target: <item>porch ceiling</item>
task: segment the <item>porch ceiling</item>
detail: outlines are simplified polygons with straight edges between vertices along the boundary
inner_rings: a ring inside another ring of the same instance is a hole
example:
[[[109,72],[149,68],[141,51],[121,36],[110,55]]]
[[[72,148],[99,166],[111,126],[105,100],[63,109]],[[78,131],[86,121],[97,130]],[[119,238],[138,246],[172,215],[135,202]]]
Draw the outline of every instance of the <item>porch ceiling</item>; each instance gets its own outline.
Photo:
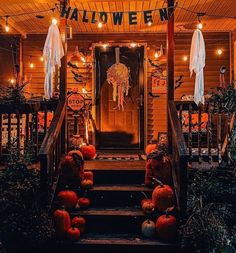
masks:
[[[154,24],[150,27],[144,24],[143,19],[143,15],[139,14],[138,17],[138,25],[128,25],[128,19],[126,15],[124,23],[120,26],[113,26],[111,14],[108,14],[108,23],[99,30],[96,24],[86,23],[81,22],[81,12],[78,22],[74,21],[69,21],[69,23],[73,29],[73,33],[86,32],[90,33],[94,32],[98,33],[117,32],[166,32],[166,26],[165,22],[161,22],[159,16],[158,12],[154,12]],[[165,0],[107,0],[103,1],[99,0],[71,0],[71,6],[82,10],[95,11],[107,11],[105,12],[137,10],[139,11],[160,8],[166,6]],[[180,6],[194,11],[225,16],[236,16],[236,9],[235,0],[223,0],[219,1],[213,0],[178,0],[179,7]],[[35,14],[12,17],[9,18],[9,25],[15,28],[10,31],[24,34],[37,34],[46,33],[53,14],[52,12],[41,14],[45,17],[42,19],[36,19]],[[0,11],[0,16],[29,12],[47,10],[54,7],[58,0],[1,0]],[[232,31],[236,29],[236,19],[221,18],[215,17],[208,17],[203,17],[203,21],[206,25],[204,30],[209,31]],[[176,31],[190,31],[194,28],[194,24],[197,20],[196,15],[181,9],[176,9],[175,15],[176,27]],[[5,20],[1,19],[0,21],[3,26],[5,24]],[[55,15],[59,16],[59,12],[55,12]],[[3,28],[0,33],[4,33]]]

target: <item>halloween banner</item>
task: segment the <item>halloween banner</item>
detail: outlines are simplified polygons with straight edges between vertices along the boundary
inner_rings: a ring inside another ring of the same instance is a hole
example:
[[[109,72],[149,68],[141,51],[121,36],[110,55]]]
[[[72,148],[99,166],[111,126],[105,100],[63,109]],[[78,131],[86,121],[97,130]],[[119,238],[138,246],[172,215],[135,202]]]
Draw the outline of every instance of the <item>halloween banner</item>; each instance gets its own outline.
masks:
[[[141,13],[143,18],[143,22],[146,24],[151,23],[149,22],[153,23],[153,16],[155,11],[159,11],[160,20],[163,21],[168,20],[168,8],[164,8],[153,10],[139,11],[117,12],[98,12],[94,11],[80,10],[76,8],[72,8],[69,6],[63,6],[60,15],[63,19],[64,18],[75,21],[80,21],[80,20],[85,23],[91,23],[95,24],[99,22],[101,22],[105,25],[107,23],[109,18],[113,19],[111,20],[114,25],[122,25],[124,21],[128,19],[129,25],[137,25],[138,23],[138,14]]]

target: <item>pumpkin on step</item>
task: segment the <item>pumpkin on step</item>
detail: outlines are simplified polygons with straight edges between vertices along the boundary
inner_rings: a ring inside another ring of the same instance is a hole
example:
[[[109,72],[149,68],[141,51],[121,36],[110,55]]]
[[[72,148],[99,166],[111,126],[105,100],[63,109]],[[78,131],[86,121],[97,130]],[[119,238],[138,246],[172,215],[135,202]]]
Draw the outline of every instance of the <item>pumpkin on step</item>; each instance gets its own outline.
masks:
[[[89,179],[84,179],[81,183],[81,188],[87,190],[87,189],[91,189],[93,186],[93,181]]]
[[[80,238],[80,231],[79,229],[75,227],[72,227],[68,229],[67,233],[67,237],[69,241],[73,242],[77,242]]]
[[[77,194],[73,191],[67,190],[63,190],[65,191],[60,191],[57,196],[59,201],[60,201],[61,205],[63,205],[66,209],[70,209],[75,207],[78,201],[78,199]]]
[[[146,169],[145,178],[145,185],[149,187],[152,187],[158,184],[152,181],[152,178],[155,178],[161,181],[166,184],[172,184],[172,168],[170,159],[164,150],[157,150],[153,152],[147,157]],[[164,145],[160,146],[160,148]]]
[[[93,177],[93,172],[89,171],[85,171],[84,174],[84,179],[88,179],[92,181],[93,181],[94,175]]]
[[[90,205],[90,199],[89,199],[85,197],[81,197],[83,198],[79,198],[78,203],[79,207],[82,209],[87,209]]]
[[[61,207],[61,209],[58,209],[54,211],[53,216],[53,222],[56,236],[60,238],[62,238],[68,230],[70,228],[71,224],[70,216],[68,212],[66,211],[64,207]]]
[[[172,189],[169,185],[165,185],[160,181],[155,179],[158,184],[159,184],[154,190],[152,194],[152,202],[155,208],[159,211],[164,211],[168,208],[172,207],[174,204],[174,193]]]
[[[149,214],[153,213],[155,210],[154,206],[151,199],[145,199],[141,202],[141,206],[144,213]]]
[[[153,151],[157,149],[157,144],[148,144],[145,149],[146,156],[147,155],[148,155]]]
[[[156,232],[156,226],[154,222],[148,219],[149,220],[144,221],[142,224],[141,230],[143,235],[143,236],[148,238],[154,236]]]
[[[90,160],[95,158],[96,154],[96,148],[92,145],[82,145],[80,148],[81,151],[85,160]]]
[[[62,178],[67,182],[71,182],[71,180],[76,179],[79,181],[83,180],[84,176],[84,165],[83,156],[81,152],[77,150],[72,150],[74,151],[71,151],[63,158],[61,163],[62,173]]]
[[[177,232],[177,222],[175,217],[171,215],[168,214],[168,210],[166,213],[166,214],[160,216],[157,220],[156,225],[156,229],[157,233],[160,238],[161,239],[168,242],[172,241],[176,238]]]
[[[81,233],[84,233],[85,231],[86,224],[86,220],[82,217],[81,216],[77,217],[77,216],[73,218],[72,221],[72,227],[75,227],[79,229]]]

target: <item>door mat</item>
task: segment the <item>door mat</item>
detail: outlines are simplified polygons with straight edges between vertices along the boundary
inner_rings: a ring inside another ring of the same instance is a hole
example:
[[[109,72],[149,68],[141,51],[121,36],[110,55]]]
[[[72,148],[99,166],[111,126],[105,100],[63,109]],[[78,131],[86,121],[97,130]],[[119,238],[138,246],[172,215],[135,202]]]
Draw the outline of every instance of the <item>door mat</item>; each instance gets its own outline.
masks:
[[[115,160],[120,161],[124,160],[125,161],[136,161],[141,160],[143,159],[139,156],[141,155],[133,154],[98,154],[96,158],[96,160],[109,160],[113,161]]]

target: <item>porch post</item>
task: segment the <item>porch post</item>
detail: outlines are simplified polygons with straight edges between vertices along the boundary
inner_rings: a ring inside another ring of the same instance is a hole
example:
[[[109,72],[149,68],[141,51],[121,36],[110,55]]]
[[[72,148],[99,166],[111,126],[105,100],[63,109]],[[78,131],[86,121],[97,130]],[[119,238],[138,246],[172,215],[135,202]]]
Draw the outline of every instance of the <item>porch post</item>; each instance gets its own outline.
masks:
[[[174,49],[175,43],[174,39],[174,0],[168,0],[168,15],[169,17],[167,27],[167,41],[166,45],[167,51],[167,68],[168,72],[167,85],[167,107],[168,105],[169,101],[174,100]],[[170,153],[172,153],[172,137],[171,126],[168,113],[168,108],[167,108],[167,112],[168,118],[167,116],[168,126],[167,132],[168,134],[168,148]],[[173,8],[169,8],[172,7],[173,7]]]
[[[60,18],[60,30],[62,38],[64,50],[64,56],[61,61],[60,76],[60,97],[59,95],[60,101],[67,102],[67,28],[67,19],[65,18]],[[65,113],[65,116],[64,121],[62,126],[61,137],[61,143],[62,153],[66,153],[67,151],[67,113]],[[62,6],[65,4],[69,4],[69,0],[60,0],[60,5]]]

